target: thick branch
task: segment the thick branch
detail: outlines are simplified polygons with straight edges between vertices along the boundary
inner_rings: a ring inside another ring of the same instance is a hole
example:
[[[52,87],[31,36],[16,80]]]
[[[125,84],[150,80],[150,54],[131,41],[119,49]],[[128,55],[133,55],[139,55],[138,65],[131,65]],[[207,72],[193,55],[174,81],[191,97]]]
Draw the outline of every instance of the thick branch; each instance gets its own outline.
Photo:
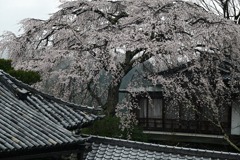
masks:
[[[89,92],[92,98],[94,98],[100,106],[103,106],[103,104],[100,97],[98,96],[94,90],[93,91],[91,86],[93,82],[93,79],[91,79],[91,80],[87,85],[87,89]]]

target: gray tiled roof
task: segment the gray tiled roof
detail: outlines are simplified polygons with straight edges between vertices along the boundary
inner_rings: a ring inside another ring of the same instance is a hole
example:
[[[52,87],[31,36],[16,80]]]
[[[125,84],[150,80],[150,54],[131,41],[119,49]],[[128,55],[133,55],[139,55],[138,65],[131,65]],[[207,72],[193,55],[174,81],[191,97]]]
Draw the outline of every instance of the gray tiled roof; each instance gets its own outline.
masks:
[[[71,143],[81,142],[84,139],[74,137],[71,132],[59,125],[53,123],[34,110],[31,109],[24,104],[22,108],[14,102],[8,102],[1,100],[0,105],[0,153],[22,150],[31,149],[36,149],[44,147],[49,148],[47,147],[52,147],[62,145],[67,145]]]
[[[29,150],[34,150],[74,145],[77,143],[81,144],[85,142],[85,138],[81,138],[80,136],[76,137],[67,129],[81,126],[92,121],[97,118],[97,115],[90,113],[94,110],[93,108],[81,107],[80,110],[76,108],[78,106],[68,103],[67,103],[40,92],[18,81],[2,71],[0,71],[0,156],[7,153],[18,152]]]
[[[93,136],[89,141],[91,145],[89,152],[85,154],[85,160],[110,160],[131,159],[146,160],[150,159],[155,160],[211,160],[220,159],[240,159],[240,154],[235,153],[223,152],[214,151],[189,148],[176,147],[172,146],[154,144],[139,142],[124,140],[109,138],[105,137]]]
[[[31,87],[17,80],[4,72],[0,70],[0,94],[2,91],[3,95],[0,98],[0,100],[5,101],[10,104],[18,104],[19,107],[26,106],[42,114],[43,116],[56,124],[59,124],[68,129],[75,129],[85,125],[93,121],[99,117],[95,113],[99,110],[92,107],[87,107],[65,102],[61,100],[47,94],[42,93]]]

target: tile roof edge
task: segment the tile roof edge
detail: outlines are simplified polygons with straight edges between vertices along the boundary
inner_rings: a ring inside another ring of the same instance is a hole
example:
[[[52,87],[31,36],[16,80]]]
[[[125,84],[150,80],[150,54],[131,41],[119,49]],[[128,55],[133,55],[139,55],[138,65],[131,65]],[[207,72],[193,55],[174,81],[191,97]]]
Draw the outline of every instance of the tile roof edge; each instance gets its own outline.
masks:
[[[102,110],[101,106],[95,107],[85,106],[72,103],[68,102],[65,101],[59,98],[57,98],[52,95],[50,95],[46,93],[39,91],[36,89],[27,84],[24,83],[12,76],[0,69],[0,79],[2,79],[4,81],[9,84],[9,82],[7,82],[8,78],[10,80],[19,87],[20,87],[34,94],[38,94],[45,98],[52,100],[55,102],[65,105],[69,106],[73,109],[75,109],[89,112],[90,113],[96,113],[101,111]],[[11,88],[10,88],[11,90],[13,89]],[[10,87],[9,85],[7,86]]]
[[[120,139],[107,137],[92,135],[87,135],[90,136],[89,141],[91,143],[99,143],[115,145],[128,147],[131,148],[141,149],[145,150],[161,152],[178,154],[185,155],[197,156],[206,157],[216,158],[225,159],[240,159],[240,153],[226,152],[211,150],[199,149],[193,148],[189,148],[173,146],[164,145],[151,143],[142,142],[129,140]],[[84,136],[88,136],[86,135],[81,135]]]
[[[74,146],[85,146],[87,145],[86,141],[88,140],[87,136],[86,138],[77,137],[75,141],[62,144],[58,144],[47,146],[40,146],[24,148],[19,149],[9,150],[0,151],[0,156],[2,159],[2,156],[10,155],[17,152],[21,154],[21,152],[25,153],[26,151],[26,154],[29,154],[29,151],[44,150],[44,151],[51,150],[57,148],[69,147]]]

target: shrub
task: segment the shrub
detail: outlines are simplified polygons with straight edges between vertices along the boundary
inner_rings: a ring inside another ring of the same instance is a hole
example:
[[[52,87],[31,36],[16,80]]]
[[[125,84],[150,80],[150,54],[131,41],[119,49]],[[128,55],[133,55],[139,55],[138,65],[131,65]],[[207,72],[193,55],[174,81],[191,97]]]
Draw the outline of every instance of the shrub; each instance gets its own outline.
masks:
[[[1,69],[6,72],[10,74],[12,76],[16,78],[21,81],[30,85],[37,82],[41,80],[40,74],[36,72],[32,71],[16,70],[11,66],[11,62],[12,62],[11,60],[1,59],[0,60],[0,69]]]
[[[83,134],[87,134],[103,136],[115,138],[119,138],[126,139],[128,138],[128,134],[126,131],[122,131],[119,126],[120,126],[120,123],[119,118],[118,118],[114,116],[108,116],[106,117],[105,117],[101,120],[99,120],[93,123],[90,127],[86,128],[83,128],[82,131]],[[131,140],[141,141],[146,142],[148,141],[147,135],[143,134],[143,130],[138,126],[134,126],[132,132],[130,133],[131,135]]]
[[[81,133],[88,134],[103,136],[118,138],[121,137],[121,131],[119,127],[120,123],[118,118],[113,116],[107,116],[102,119],[95,122],[89,127],[87,128],[83,128]]]
[[[25,83],[30,85],[35,83],[41,80],[41,79],[40,75],[36,72],[32,71],[16,70],[12,70],[8,71],[8,73],[19,80],[20,80]]]
[[[13,69],[11,65],[11,62],[13,61],[10,60],[0,59],[0,69],[1,69],[6,72],[10,70],[14,70]]]

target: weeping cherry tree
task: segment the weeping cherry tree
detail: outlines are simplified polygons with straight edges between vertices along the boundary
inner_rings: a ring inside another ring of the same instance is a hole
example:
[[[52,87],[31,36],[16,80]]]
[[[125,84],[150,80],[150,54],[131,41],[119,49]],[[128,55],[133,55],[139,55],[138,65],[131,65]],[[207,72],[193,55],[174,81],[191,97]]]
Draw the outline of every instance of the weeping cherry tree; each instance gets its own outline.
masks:
[[[223,105],[229,105],[235,93],[239,92],[238,85],[239,77],[240,29],[234,22],[208,12],[203,8],[193,3],[180,1],[138,0],[94,0],[90,1],[84,0],[64,1],[58,11],[52,14],[48,20],[26,19],[22,21],[22,34],[17,36],[9,32],[3,35],[0,44],[1,51],[7,51],[16,68],[35,70],[41,73],[43,81],[35,87],[43,88],[45,82],[54,75],[56,80],[50,87],[52,93],[67,100],[74,101],[74,96],[79,95],[82,104],[91,97],[92,104],[101,105],[108,115],[118,114],[124,127],[129,128],[134,118],[132,110],[138,106],[133,100],[118,105],[118,92],[123,78],[134,68],[146,62],[150,63],[152,67],[143,75],[139,75],[149,80],[155,85],[159,84],[163,86],[165,96],[169,106],[173,108],[181,105],[200,113],[201,107],[209,109],[205,116],[201,111],[202,116],[221,129],[227,140],[231,142],[220,122],[222,116],[220,111]],[[134,99],[138,94],[130,91],[133,85],[129,84],[130,93]],[[55,67],[63,65],[63,61],[68,62],[65,67]],[[135,88],[138,82],[133,81]]]

